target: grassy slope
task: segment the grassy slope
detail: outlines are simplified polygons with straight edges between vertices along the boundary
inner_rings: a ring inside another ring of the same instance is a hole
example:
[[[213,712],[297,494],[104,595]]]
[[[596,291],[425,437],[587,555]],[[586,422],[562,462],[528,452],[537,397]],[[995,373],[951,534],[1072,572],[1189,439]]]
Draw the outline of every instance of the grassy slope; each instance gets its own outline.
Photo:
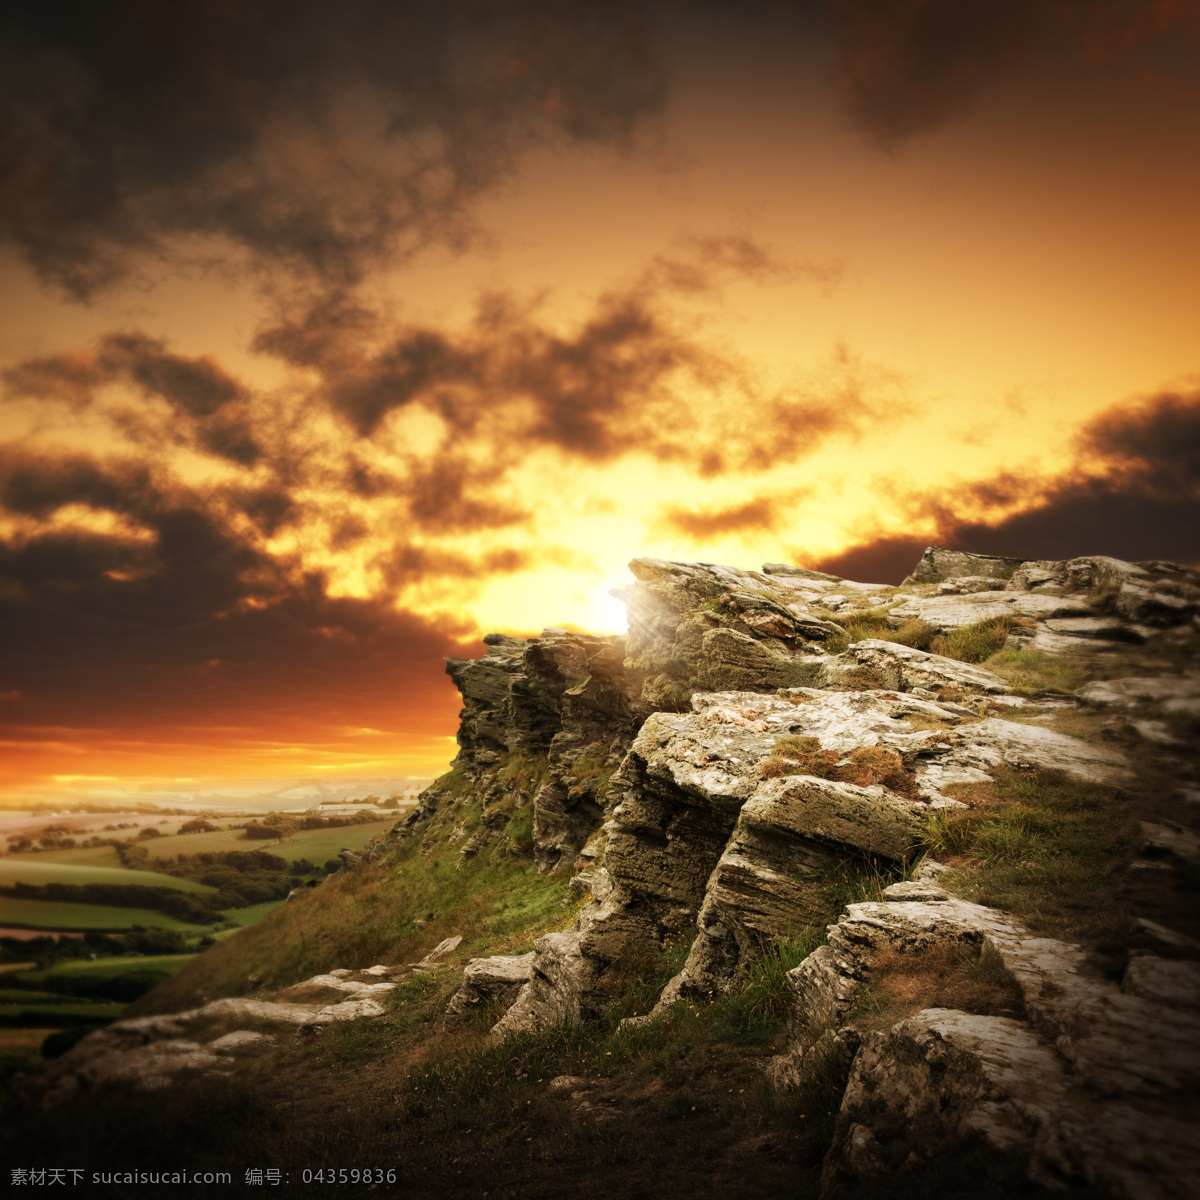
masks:
[[[200,998],[242,994],[250,976],[258,977],[264,990],[285,985],[333,968],[416,961],[443,938],[460,933],[465,937],[456,959],[484,953],[516,953],[528,948],[539,933],[571,924],[575,910],[563,908],[566,878],[539,876],[531,861],[508,854],[503,841],[457,870],[460,858],[457,846],[443,844],[424,857],[413,840],[394,850],[392,863],[366,866],[333,876],[316,888],[305,889],[253,927],[223,940],[134,1006],[136,1012],[169,1011],[191,1005]],[[413,926],[414,917],[429,921],[423,929]]]

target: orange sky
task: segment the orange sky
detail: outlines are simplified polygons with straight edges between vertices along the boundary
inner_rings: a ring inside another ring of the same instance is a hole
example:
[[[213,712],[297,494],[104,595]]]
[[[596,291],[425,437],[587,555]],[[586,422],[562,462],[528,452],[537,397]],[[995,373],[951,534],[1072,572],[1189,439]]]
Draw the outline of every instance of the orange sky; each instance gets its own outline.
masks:
[[[260,0],[232,9],[188,2],[160,12],[118,3],[103,24],[51,22],[37,5],[15,6],[0,148],[0,438],[0,804],[71,798],[173,797],[435,775],[452,755],[458,696],[442,674],[441,655],[478,653],[485,630],[622,629],[623,611],[608,595],[635,554],[753,565],[787,559],[895,581],[930,540],[1039,558],[1093,552],[1196,562],[1200,390],[1197,197],[1200,192],[1200,6],[1187,0],[948,4],[925,0],[722,6],[450,3],[426,14],[373,0],[298,9]]]

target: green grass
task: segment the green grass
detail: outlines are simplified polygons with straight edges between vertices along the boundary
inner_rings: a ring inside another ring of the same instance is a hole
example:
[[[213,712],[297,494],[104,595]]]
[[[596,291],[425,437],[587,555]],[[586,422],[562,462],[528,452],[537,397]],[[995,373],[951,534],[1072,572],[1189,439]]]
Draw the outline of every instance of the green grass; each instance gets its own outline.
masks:
[[[1129,795],[1050,771],[1022,772],[998,770],[993,783],[948,789],[969,805],[966,809],[936,811],[925,818],[924,843],[938,858],[954,864],[953,889],[967,898],[1012,912],[1039,930],[1072,940],[1081,940],[1102,951],[1124,943],[1130,920],[1122,885],[1140,842],[1138,802]]]
[[[1030,693],[1044,691],[1072,692],[1094,677],[1080,661],[1064,656],[1052,655],[1027,647],[1001,649],[985,662],[987,669],[1003,678],[1018,692]]]
[[[1009,616],[997,616],[967,625],[956,627],[934,637],[926,647],[930,652],[968,663],[981,663],[999,651],[1018,622],[1016,618]]]
[[[504,839],[487,847],[476,857],[463,863],[456,845],[442,844],[423,856],[416,840],[406,840],[391,852],[391,862],[366,865],[334,875],[317,887],[303,890],[254,925],[220,941],[136,1006],[138,1011],[169,1011],[219,996],[242,994],[251,975],[259,977],[263,989],[277,988],[336,967],[358,967],[416,961],[446,936],[465,935],[454,961],[485,953],[520,953],[542,932],[569,924],[574,912],[563,907],[567,880],[561,876],[539,876],[532,861],[509,854]],[[414,917],[429,922],[423,930],[412,925]]]
[[[38,886],[53,883],[80,885],[95,883],[103,884],[170,887],[176,890],[194,893],[212,893],[217,890],[199,883],[156,872],[139,871],[119,867],[49,861],[40,855],[0,857],[0,885],[7,886],[22,883]],[[106,847],[107,852],[115,857],[115,852]]]
[[[92,930],[115,931],[129,930],[135,925],[181,930],[187,932],[200,932],[202,927],[186,923],[152,910],[49,901],[19,899],[0,895],[0,926],[58,931],[77,931]]]
[[[193,958],[191,954],[107,957],[94,960],[80,959],[57,963],[53,967],[42,970],[35,969],[21,972],[21,977],[35,983],[42,983],[57,977],[74,978],[109,978],[128,973],[132,970],[152,969],[174,974]]]

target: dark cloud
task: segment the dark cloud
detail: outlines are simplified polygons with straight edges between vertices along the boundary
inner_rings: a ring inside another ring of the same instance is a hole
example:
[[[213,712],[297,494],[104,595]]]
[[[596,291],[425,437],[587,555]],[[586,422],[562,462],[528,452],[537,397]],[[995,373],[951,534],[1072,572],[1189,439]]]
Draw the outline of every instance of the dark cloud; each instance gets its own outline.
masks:
[[[454,704],[452,689],[440,687],[440,656],[461,651],[466,630],[401,613],[384,599],[331,598],[324,578],[268,555],[232,530],[201,496],[157,483],[138,465],[7,451],[0,463],[0,500],[9,513],[41,518],[66,504],[84,504],[118,513],[143,536],[54,527],[0,541],[0,672],[4,690],[20,694],[19,720],[26,725],[164,728],[174,725],[277,726],[270,736],[285,736],[291,718],[326,725],[341,720],[383,729],[406,713],[425,728],[424,709],[431,704],[448,720]],[[483,560],[439,563],[440,570],[456,569],[463,578],[505,569],[502,553]],[[265,520],[286,512],[286,499],[263,494],[255,498]]]
[[[263,264],[290,268],[330,285],[355,281],[380,260],[433,240],[456,245],[469,234],[468,204],[511,172],[521,151],[534,143],[567,139],[621,146],[658,107],[664,90],[651,28],[637,0],[585,0],[565,7],[550,0],[441,0],[437,3],[395,3],[390,0],[185,0],[158,6],[127,0],[98,5],[84,0],[12,0],[0,16],[0,232],[46,279],[83,299],[128,273],[134,262],[165,253],[168,241],[182,235],[226,239]]]
[[[656,525],[666,532],[684,536],[698,542],[726,534],[771,532],[787,521],[807,491],[793,491],[758,494],[741,503],[724,506],[701,508],[690,508],[686,506],[668,506],[660,511]]]
[[[260,459],[262,450],[251,428],[248,391],[209,356],[190,357],[169,353],[164,342],[135,333],[106,334],[90,354],[49,356],[26,361],[0,373],[8,397],[65,403],[77,410],[95,404],[102,389],[121,384],[148,400],[165,402],[171,412],[165,424],[146,408],[126,409],[118,421],[126,434],[136,441],[158,441],[168,438],[178,444],[192,444],[204,451],[248,467]]]
[[[317,374],[311,397],[343,417],[360,438],[374,438],[390,414],[417,407],[444,423],[447,447],[473,439],[488,446],[487,462],[505,466],[541,447],[597,463],[635,453],[681,463],[707,477],[738,471],[760,471],[805,457],[830,435],[853,434],[878,411],[880,389],[895,391],[893,379],[876,376],[840,347],[816,386],[769,390],[760,385],[758,369],[707,343],[701,328],[677,319],[673,306],[679,292],[718,294],[731,279],[800,274],[826,285],[837,268],[783,262],[769,250],[743,238],[692,238],[655,260],[626,287],[605,293],[571,333],[553,327],[538,307],[499,293],[483,296],[471,326],[457,333],[418,325],[392,327],[357,300],[340,293],[279,317],[256,335],[253,349]],[[363,495],[378,491],[379,481],[359,469],[351,485]],[[905,405],[892,393],[887,400],[893,414]]]
[[[1159,559],[1200,566],[1200,393],[1169,392],[1154,396],[1139,404],[1117,406],[1089,421],[1077,438],[1078,465],[1048,486],[1044,481],[1008,474],[962,489],[962,495],[930,494],[907,499],[908,510],[924,525],[931,517],[937,531],[929,537],[885,536],[807,565],[864,581],[896,583],[913,568],[926,545],[933,544],[975,552],[1033,559],[1062,559],[1087,554],[1103,554],[1134,561]],[[967,519],[960,514],[996,506],[1019,510],[999,520]]]
[[[995,79],[1036,54],[1048,55],[1060,65],[1085,59],[1114,63],[1117,75],[1145,78],[1153,74],[1187,81],[1196,77],[1200,8],[1191,0],[890,0],[832,0],[829,7],[837,48],[839,85],[850,113],[877,142],[889,147],[911,135],[936,129],[969,105],[975,95]]]
[[[1131,472],[1145,488],[1194,493],[1200,482],[1200,393],[1163,393],[1134,409],[1120,408],[1101,415],[1086,427],[1079,440],[1080,450],[1108,460],[1115,468]]]

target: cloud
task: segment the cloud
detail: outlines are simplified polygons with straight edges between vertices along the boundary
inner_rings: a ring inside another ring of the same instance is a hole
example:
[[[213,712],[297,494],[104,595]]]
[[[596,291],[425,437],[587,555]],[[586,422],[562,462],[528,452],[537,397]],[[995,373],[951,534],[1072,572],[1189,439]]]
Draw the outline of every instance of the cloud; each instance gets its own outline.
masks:
[[[114,510],[151,535],[133,540],[76,527],[47,527],[31,536],[0,539],[0,673],[4,689],[21,693],[20,710],[6,715],[10,725],[163,728],[179,725],[242,725],[282,736],[299,725],[318,725],[339,712],[353,713],[358,724],[395,728],[405,713],[422,728],[428,723],[421,711],[433,695],[444,710],[452,705],[452,691],[441,698],[439,656],[461,651],[468,626],[401,613],[385,599],[331,598],[324,579],[262,549],[233,529],[207,498],[158,481],[139,465],[7,450],[0,465],[0,500],[9,514],[42,519],[69,504]],[[505,569],[502,554],[434,563],[439,571],[491,573]],[[267,511],[275,507],[270,497],[258,497]]]
[[[773,532],[791,516],[796,506],[810,492],[801,489],[758,494],[740,503],[725,506],[692,508],[685,506],[667,506],[660,510],[656,522],[656,527],[669,533],[681,535],[699,543],[727,534]]]
[[[1090,554],[1103,554],[1134,561],[1160,559],[1200,566],[1200,392],[1170,391],[1103,411],[1082,429],[1075,440],[1077,463],[1060,477],[1049,480],[1005,474],[961,488],[955,495],[924,493],[904,499],[911,521],[934,530],[929,536],[882,535],[807,565],[860,580],[895,583],[911,570],[929,543],[975,552],[1033,559],[1061,559]],[[989,519],[988,511],[1004,513]]]
[[[1048,55],[1061,64],[1088,59],[1112,64],[1118,75],[1147,77],[1149,71],[1185,81],[1194,77],[1200,45],[1200,6],[1189,0],[894,0],[831,0],[829,8],[836,43],[838,84],[850,114],[878,143],[889,148],[906,138],[937,128],[969,106],[977,93],[1036,54]]]
[[[76,410],[95,406],[103,389],[121,384],[147,401],[162,401],[168,410],[158,413],[152,405],[124,411],[119,421],[127,434],[142,441],[184,443],[241,465],[252,466],[263,452],[250,427],[249,392],[209,356],[189,357],[168,352],[164,342],[138,333],[118,333],[102,336],[93,352],[41,357],[21,363],[0,373],[0,378],[10,398],[63,403]]]
[[[355,296],[337,292],[279,315],[256,335],[252,348],[307,373],[309,398],[339,415],[359,438],[379,440],[391,418],[419,413],[436,421],[446,447],[474,443],[487,448],[481,460],[500,468],[541,449],[598,464],[635,453],[682,464],[705,476],[760,471],[808,456],[831,435],[855,435],[886,401],[893,413],[906,407],[897,378],[864,365],[843,347],[806,383],[773,388],[763,385],[760,370],[705,338],[702,321],[680,315],[679,296],[717,298],[732,280],[808,279],[828,287],[841,266],[790,261],[746,238],[691,237],[654,259],[628,283],[599,295],[592,310],[570,330],[553,324],[540,306],[500,292],[483,296],[469,327],[456,331],[415,324],[390,325]],[[355,487],[370,490],[380,485],[360,472]]]
[[[880,406],[896,409],[895,386],[841,350],[814,378],[786,388],[767,387],[756,368],[707,339],[702,309],[732,280],[824,279],[745,239],[694,238],[678,243],[568,326],[553,321],[542,306],[499,294],[484,296],[464,329],[393,323],[350,290],[334,289],[275,315],[253,344],[290,370],[271,391],[253,387],[210,356],[188,356],[134,329],[107,333],[88,349],[26,360],[3,374],[7,400],[34,410],[40,433],[0,450],[0,690],[18,692],[20,731],[97,722],[115,727],[225,724],[313,729],[336,709],[358,725],[380,726],[376,710],[429,727],[423,697],[442,696],[438,656],[462,652],[467,622],[428,614],[462,610],[481,583],[546,566],[594,571],[580,553],[539,536],[546,495],[529,483],[546,464],[554,471],[641,458],[676,464],[710,477],[803,459],[834,436],[852,437]],[[725,532],[773,528],[802,491],[764,492],[722,510],[677,507],[663,518],[676,532],[701,540]],[[70,431],[86,426],[103,450],[68,450]]]
[[[48,5],[18,0],[0,16],[0,110],[4,114],[0,232],[45,279],[79,298],[87,298],[168,250],[181,237],[222,239],[267,268],[282,267],[328,286],[356,282],[372,265],[432,241],[459,246],[470,236],[469,204],[510,174],[523,149],[566,140],[622,147],[658,109],[665,91],[651,27],[640,4],[623,0],[588,0],[565,7],[548,0],[450,0],[426,6],[380,0],[244,0],[234,6],[187,0],[154,9],[133,1]]]

